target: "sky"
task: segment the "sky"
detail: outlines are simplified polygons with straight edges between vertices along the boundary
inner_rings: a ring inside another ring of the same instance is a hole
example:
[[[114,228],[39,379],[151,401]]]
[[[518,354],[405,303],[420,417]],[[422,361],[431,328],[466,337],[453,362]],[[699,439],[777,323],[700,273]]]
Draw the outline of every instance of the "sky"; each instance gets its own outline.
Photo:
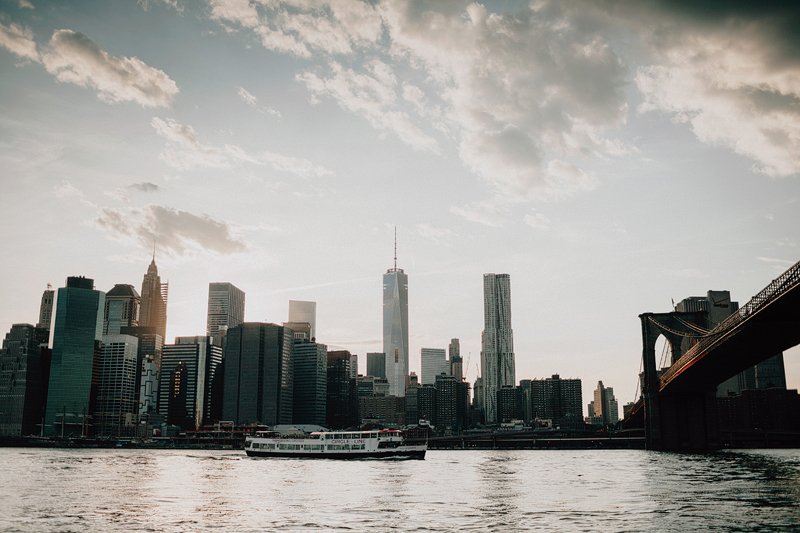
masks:
[[[208,282],[229,281],[246,292],[246,321],[286,322],[289,299],[317,301],[317,340],[361,355],[382,349],[382,274],[392,266],[395,227],[398,264],[409,275],[410,368],[419,374],[421,347],[444,347],[459,337],[469,381],[478,375],[483,317],[482,274],[509,273],[517,379],[560,376],[582,379],[585,404],[599,380],[613,388],[621,405],[635,399],[641,356],[640,312],[666,312],[680,299],[726,289],[742,305],[800,257],[800,10],[789,2],[708,2],[647,0],[443,2],[304,0],[169,0],[48,2],[37,0],[1,0],[0,5],[0,230],[4,251],[0,269],[0,329],[37,320],[40,296],[48,283],[61,288],[69,275],[85,275],[105,292],[118,282],[140,286],[155,246],[159,273],[169,283],[168,336],[204,334]],[[800,348],[785,354],[788,386],[800,388]]]

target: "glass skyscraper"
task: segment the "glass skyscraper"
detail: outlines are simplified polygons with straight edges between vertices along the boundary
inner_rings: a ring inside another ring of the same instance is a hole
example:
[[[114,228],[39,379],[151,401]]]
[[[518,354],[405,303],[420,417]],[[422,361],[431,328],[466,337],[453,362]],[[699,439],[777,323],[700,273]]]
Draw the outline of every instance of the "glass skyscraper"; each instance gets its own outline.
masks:
[[[267,425],[288,424],[292,422],[293,406],[294,369],[292,362],[293,348],[292,330],[272,323],[248,322],[229,329],[226,338],[224,364],[224,389],[222,417],[238,424],[258,423]]]
[[[211,282],[209,286],[207,321],[207,336],[212,337],[214,345],[223,346],[222,341],[228,329],[235,327],[244,322],[245,298],[245,293],[231,283],[225,282]]]
[[[99,375],[99,363],[104,313],[105,294],[94,289],[93,279],[81,277],[68,277],[66,286],[57,290],[52,337],[52,356],[44,430],[46,435],[85,435],[91,432],[91,416],[94,411]]]
[[[399,396],[405,396],[406,377],[409,371],[408,291],[408,278],[402,269],[398,269],[395,262],[395,267],[388,270],[383,276],[383,348],[386,362],[385,367],[386,377],[390,387],[389,391],[390,395]]]
[[[515,366],[513,346],[513,334],[511,326],[510,279],[508,274],[490,274],[484,274],[484,330],[482,334],[481,373],[483,380],[483,403],[485,422],[490,423],[498,423],[497,410],[497,395],[502,386],[515,386]]]

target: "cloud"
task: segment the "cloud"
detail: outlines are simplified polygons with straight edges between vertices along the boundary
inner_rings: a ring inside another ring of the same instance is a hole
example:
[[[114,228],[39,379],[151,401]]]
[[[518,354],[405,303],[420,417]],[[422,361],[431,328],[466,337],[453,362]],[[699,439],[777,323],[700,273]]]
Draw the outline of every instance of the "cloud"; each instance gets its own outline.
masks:
[[[249,106],[257,110],[262,113],[267,113],[278,118],[283,118],[280,112],[274,109],[259,105],[257,97],[242,87],[239,87],[237,91],[239,98]]]
[[[0,23],[0,45],[16,55],[23,58],[38,62],[39,60],[39,55],[32,31],[28,28],[17,25],[13,23],[7,26]]]
[[[551,223],[550,219],[543,214],[537,212],[533,212],[525,215],[523,219],[524,223],[533,228],[539,230],[549,230]]]
[[[43,54],[42,61],[47,71],[61,81],[95,89],[100,100],[109,103],[128,101],[137,103],[144,107],[168,107],[179,91],[175,82],[164,71],[151,67],[136,57],[115,57],[102,50],[89,38],[81,33],[65,29],[54,31],[49,44],[47,52]]]
[[[18,5],[20,9],[31,9],[31,10],[35,9],[35,6],[28,0],[19,0]]]
[[[248,0],[210,0],[210,18],[223,24],[229,31],[250,30],[267,49],[309,59],[314,53],[335,54],[348,54],[357,49],[378,41],[382,33],[382,20],[376,8],[365,2],[335,0],[312,2],[305,0],[257,0],[252,2]]]
[[[53,192],[56,197],[61,198],[68,198],[70,197],[83,198],[84,196],[83,192],[78,189],[67,180],[63,180],[59,185],[53,187]]]
[[[197,168],[229,168],[242,164],[250,164],[258,166],[267,166],[279,171],[286,172],[303,177],[322,177],[334,174],[329,169],[315,164],[305,159],[267,151],[251,154],[238,146],[230,144],[219,146],[201,143],[198,139],[194,129],[189,125],[182,124],[172,119],[162,119],[155,116],[150,122],[158,135],[166,139],[167,143],[160,157],[167,164],[179,170],[191,170]]]
[[[570,8],[556,2],[543,1],[505,13],[491,12],[479,3],[428,3],[395,1],[379,3],[299,0],[281,1],[212,0],[211,17],[231,31],[246,31],[259,38],[265,48],[302,57],[320,57],[324,64],[306,69],[295,77],[309,91],[313,103],[329,97],[345,110],[365,118],[377,131],[393,134],[412,148],[437,153],[442,151],[438,140],[425,129],[429,127],[456,141],[460,158],[468,169],[485,179],[497,194],[508,196],[564,195],[587,189],[580,184],[564,183],[564,174],[554,175],[549,171],[566,162],[579,169],[581,158],[611,157],[627,153],[631,148],[605,133],[624,123],[627,112],[625,92],[628,70],[597,27],[572,20]]]
[[[141,6],[144,11],[148,11],[152,4],[162,4],[174,10],[178,13],[183,13],[184,7],[182,3],[177,0],[137,0],[137,4]]]
[[[7,26],[0,24],[0,45],[19,56],[42,64],[46,70],[60,81],[94,89],[100,100],[107,103],[134,102],[144,107],[169,107],[179,91],[176,83],[164,72],[148,65],[136,57],[112,57],[84,34],[67,29],[56,30],[45,48],[40,53],[34,40],[32,30],[13,24]]]
[[[150,182],[138,182],[140,183],[135,183],[128,185],[128,188],[147,193],[152,192],[156,192],[160,189],[158,185],[154,183]]]
[[[150,246],[155,238],[160,250],[180,255],[191,249],[200,248],[221,254],[230,254],[247,250],[245,243],[235,236],[233,229],[227,222],[214,219],[206,215],[199,215],[176,209],[161,206],[151,205],[141,209],[124,209],[102,208],[96,222],[98,226],[114,235],[134,238],[146,246]]]
[[[510,213],[508,206],[505,202],[495,197],[494,199],[474,202],[461,206],[451,206],[449,211],[470,221],[490,227],[502,227],[508,220]]]
[[[755,258],[759,261],[767,263],[779,268],[783,269],[787,269],[795,264],[795,261],[778,258],[770,257],[766,257],[760,256]]]
[[[329,97],[335,100],[340,107],[364,117],[375,129],[392,132],[403,142],[416,149],[438,153],[439,147],[436,140],[416,126],[406,112],[397,108],[398,84],[390,66],[378,60],[373,60],[366,64],[366,71],[360,72],[347,68],[334,61],[329,66],[327,75],[309,71],[297,75],[296,79],[304,84],[311,94],[313,103],[324,97]]]
[[[643,13],[634,8],[628,15],[632,23],[643,35],[643,41],[650,46],[650,63],[637,68],[635,82],[644,99],[640,112],[661,112],[671,117],[675,122],[687,124],[700,142],[726,147],[754,162],[754,171],[776,177],[800,173],[800,39],[796,30],[800,22],[800,10],[787,3],[748,4],[739,2],[721,3],[713,8],[700,9],[687,3],[678,2],[668,10],[658,3]]]
[[[418,223],[415,227],[418,234],[422,237],[441,244],[448,245],[452,239],[456,236],[455,232],[448,228],[443,228],[434,226],[427,223]]]

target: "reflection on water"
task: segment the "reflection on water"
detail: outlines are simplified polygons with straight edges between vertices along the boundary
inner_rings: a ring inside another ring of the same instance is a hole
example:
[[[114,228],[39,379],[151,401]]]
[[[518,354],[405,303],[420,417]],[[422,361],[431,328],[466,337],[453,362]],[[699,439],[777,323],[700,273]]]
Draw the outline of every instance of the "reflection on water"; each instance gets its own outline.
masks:
[[[292,459],[249,459],[240,452],[159,450],[52,450],[4,449],[0,481],[4,489],[0,504],[0,531],[195,531],[213,529],[224,531],[303,530],[506,531],[511,530],[740,531],[793,531],[800,525],[800,450],[736,451],[694,455],[621,450],[543,451],[429,451],[426,461],[307,461]]]

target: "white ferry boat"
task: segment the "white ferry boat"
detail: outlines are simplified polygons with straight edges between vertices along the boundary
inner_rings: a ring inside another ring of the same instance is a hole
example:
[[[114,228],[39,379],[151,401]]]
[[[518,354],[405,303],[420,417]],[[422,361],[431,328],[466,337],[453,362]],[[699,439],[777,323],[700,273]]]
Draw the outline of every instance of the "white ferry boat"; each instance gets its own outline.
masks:
[[[261,431],[245,439],[245,450],[247,455],[253,457],[329,458],[334,459],[383,458],[414,459],[424,459],[428,444],[406,444],[400,430],[373,430],[371,431],[348,431],[314,432],[304,437],[283,436],[273,431]]]

